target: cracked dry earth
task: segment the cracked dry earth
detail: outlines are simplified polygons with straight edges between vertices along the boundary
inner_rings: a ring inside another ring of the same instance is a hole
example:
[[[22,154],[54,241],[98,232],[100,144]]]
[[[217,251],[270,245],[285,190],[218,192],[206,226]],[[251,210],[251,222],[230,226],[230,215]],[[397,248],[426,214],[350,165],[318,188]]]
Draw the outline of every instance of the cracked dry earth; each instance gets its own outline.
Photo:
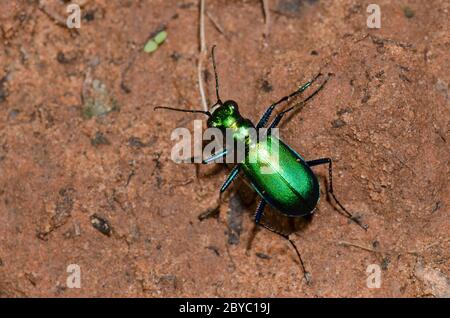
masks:
[[[400,297],[449,297],[450,115],[450,42],[449,1],[380,0],[382,29],[367,29],[367,1],[332,1],[270,0],[270,35],[266,38],[261,1],[207,1],[206,38],[208,46],[216,44],[222,96],[238,101],[242,115],[256,121],[268,105],[307,81],[320,70],[336,74],[318,95],[281,126],[281,138],[308,159],[330,156],[334,159],[334,185],[337,196],[370,226],[366,232],[343,218],[325,198],[326,167],[314,168],[320,177],[322,197],[316,214],[308,221],[289,222],[269,209],[266,219],[292,235],[312,276],[312,285],[306,286],[295,255],[289,244],[266,231],[256,231],[251,219],[258,200],[242,179],[235,183],[224,198],[218,218],[201,221],[196,217],[214,204],[227,170],[219,165],[201,167],[197,179],[194,165],[179,165],[170,160],[172,130],[177,127],[193,128],[194,115],[153,111],[154,105],[200,108],[197,75],[199,9],[197,1],[82,1],[82,29],[70,31],[54,21],[65,14],[65,1],[1,0],[0,23],[0,289],[1,297],[53,296],[62,297],[80,296],[149,297],[177,296]],[[143,53],[143,47],[150,35],[164,27],[169,39],[152,54]],[[368,289],[366,268],[372,263],[381,267],[381,288]],[[69,264],[78,264],[81,271],[81,289],[71,289],[66,286]],[[214,98],[211,64],[208,60],[206,76],[207,96],[211,102]]]

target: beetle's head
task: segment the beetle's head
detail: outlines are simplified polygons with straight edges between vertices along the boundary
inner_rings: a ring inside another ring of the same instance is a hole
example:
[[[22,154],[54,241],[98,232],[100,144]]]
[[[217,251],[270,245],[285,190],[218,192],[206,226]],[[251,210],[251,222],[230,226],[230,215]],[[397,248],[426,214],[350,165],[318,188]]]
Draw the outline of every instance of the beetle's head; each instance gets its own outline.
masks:
[[[236,102],[231,100],[228,100],[223,103],[219,102],[214,106],[212,107],[211,111],[211,115],[208,119],[207,124],[208,127],[212,127],[221,129],[225,129],[231,127],[237,120],[240,116],[238,106]]]

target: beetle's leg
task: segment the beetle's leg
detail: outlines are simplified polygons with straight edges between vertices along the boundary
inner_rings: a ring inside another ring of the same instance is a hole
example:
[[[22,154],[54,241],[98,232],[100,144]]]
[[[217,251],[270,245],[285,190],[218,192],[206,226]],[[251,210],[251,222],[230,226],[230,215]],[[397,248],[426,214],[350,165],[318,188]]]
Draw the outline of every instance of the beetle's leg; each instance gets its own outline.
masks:
[[[224,157],[228,154],[229,150],[227,149],[223,149],[225,150],[220,151],[205,159],[200,162],[195,162],[197,158],[193,156],[189,158],[189,162],[187,163],[194,163],[208,164],[216,160]]]
[[[201,221],[210,217],[214,217],[219,215],[220,210],[220,206],[222,193],[225,191],[238,175],[240,171],[240,166],[238,163],[232,170],[225,181],[220,190],[219,194],[218,203],[212,208],[210,208],[204,212],[199,215],[198,218]]]
[[[331,72],[323,83],[309,96],[306,99],[299,103],[279,113],[278,114],[272,122],[269,127],[269,132],[270,134],[270,129],[277,127],[279,123],[285,114],[291,111],[297,107],[299,106],[303,106],[305,104],[310,100],[317,94],[319,93],[328,81],[330,76],[331,76]]]
[[[260,223],[261,218],[263,215],[265,207],[267,203],[267,201],[263,199],[262,199],[259,204],[255,213],[255,223],[258,224]]]
[[[204,160],[202,160],[201,164],[207,164],[216,160],[220,158],[225,157],[228,153],[228,149],[226,149],[224,150],[219,152]],[[195,167],[195,173],[196,179],[198,179],[199,171],[199,167],[197,164]],[[189,158],[189,162],[187,163],[192,163],[196,164],[196,157],[193,156]]]
[[[225,157],[228,153],[228,149],[225,149],[215,154],[210,157],[203,160],[202,163],[203,164],[207,164],[221,158]]]
[[[306,271],[301,255],[298,249],[295,244],[289,237],[289,235],[287,235],[276,230],[268,226],[261,222],[261,219],[263,215],[267,202],[265,199],[261,199],[261,201],[259,204],[255,213],[255,223],[260,226],[274,233],[287,240],[291,245],[294,249],[298,257],[303,273],[305,279],[308,286],[311,282],[311,277],[310,273]]]
[[[321,73],[318,73],[315,77],[300,87],[294,92],[289,95],[285,96],[275,103],[272,104],[264,113],[258,123],[256,127],[257,129],[260,128],[264,127],[268,121],[275,107],[283,102],[287,101],[292,98],[300,94],[308,88],[316,79],[322,75]]]
[[[307,161],[308,166],[310,166],[310,167],[324,164],[328,164],[329,176],[329,186],[327,190],[327,191],[333,198],[339,207],[345,212],[345,216],[356,223],[357,224],[365,230],[369,229],[368,228],[368,225],[364,224],[359,218],[352,215],[340,202],[335,195],[333,190],[332,167],[332,159],[330,158],[320,158],[322,159],[310,160],[312,161]]]
[[[230,185],[236,178],[240,172],[241,166],[242,165],[236,164],[230,173],[222,186],[220,190],[220,193],[223,193]]]
[[[210,208],[204,212],[199,215],[198,218],[201,221],[210,217],[214,217],[219,215],[220,210],[221,196],[222,194],[236,178],[240,171],[241,167],[238,163],[232,170],[225,181],[220,190],[218,202],[213,208]]]

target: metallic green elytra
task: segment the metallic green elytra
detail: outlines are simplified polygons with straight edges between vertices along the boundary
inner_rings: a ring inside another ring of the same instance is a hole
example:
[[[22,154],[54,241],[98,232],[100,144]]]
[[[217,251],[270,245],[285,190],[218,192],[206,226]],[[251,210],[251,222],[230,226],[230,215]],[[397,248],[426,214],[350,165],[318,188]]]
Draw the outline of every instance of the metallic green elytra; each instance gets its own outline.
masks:
[[[251,121],[241,116],[236,102],[230,100],[215,108],[208,119],[207,123],[208,127],[218,128],[222,130],[228,129],[232,131],[234,139],[238,142],[244,143],[249,148],[245,156],[245,160],[241,163],[243,171],[255,190],[270,204],[286,215],[293,216],[300,216],[310,214],[316,206],[319,199],[319,184],[317,178],[301,156],[279,139],[272,135],[259,142],[249,139],[250,135],[249,128],[255,128]],[[270,174],[261,170],[268,168],[273,169]],[[254,160],[250,160],[253,156]]]
[[[313,212],[319,200],[320,193],[318,180],[303,158],[295,152],[288,146],[280,140],[278,140],[279,145],[278,150],[279,162],[275,164],[270,160],[261,155],[262,148],[270,154],[270,145],[274,136],[268,136],[267,140],[258,144],[254,151],[258,151],[257,159],[257,163],[249,163],[245,162],[242,168],[251,181],[252,185],[259,194],[269,203],[285,214],[291,216],[300,216],[307,215]],[[271,174],[261,173],[261,166],[267,166],[268,164],[275,172]],[[272,156],[277,156],[277,154],[272,154]]]

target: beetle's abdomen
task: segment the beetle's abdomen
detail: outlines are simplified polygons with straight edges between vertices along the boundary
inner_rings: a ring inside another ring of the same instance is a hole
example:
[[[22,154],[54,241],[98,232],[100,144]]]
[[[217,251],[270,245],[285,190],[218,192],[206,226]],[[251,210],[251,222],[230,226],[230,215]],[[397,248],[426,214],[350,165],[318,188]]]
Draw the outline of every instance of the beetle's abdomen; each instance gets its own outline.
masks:
[[[272,205],[278,209],[283,213],[292,216],[298,216],[310,214],[316,206],[319,199],[319,185],[316,177],[300,155],[299,155],[280,140],[270,135],[266,140],[252,146],[249,150],[246,160],[243,164],[244,171],[257,192]]]

